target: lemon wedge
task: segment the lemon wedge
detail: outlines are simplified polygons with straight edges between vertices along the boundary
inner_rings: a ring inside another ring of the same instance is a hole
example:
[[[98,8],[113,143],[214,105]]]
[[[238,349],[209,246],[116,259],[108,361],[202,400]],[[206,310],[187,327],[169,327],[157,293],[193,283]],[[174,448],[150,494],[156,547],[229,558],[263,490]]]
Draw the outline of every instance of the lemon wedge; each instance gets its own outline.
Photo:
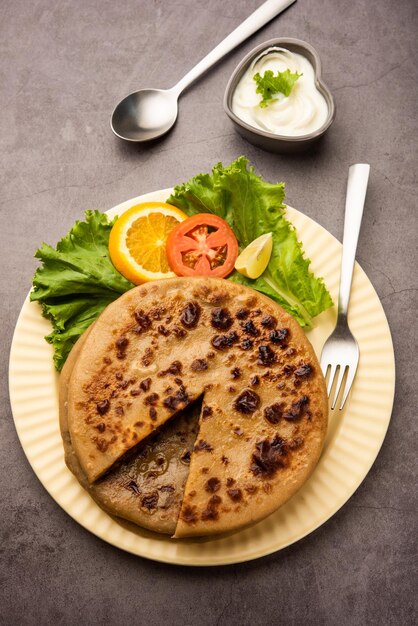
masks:
[[[263,273],[267,266],[271,256],[273,243],[272,236],[272,232],[262,235],[250,243],[240,254],[237,258],[235,264],[235,268],[238,272],[247,277],[252,279],[256,279]]]

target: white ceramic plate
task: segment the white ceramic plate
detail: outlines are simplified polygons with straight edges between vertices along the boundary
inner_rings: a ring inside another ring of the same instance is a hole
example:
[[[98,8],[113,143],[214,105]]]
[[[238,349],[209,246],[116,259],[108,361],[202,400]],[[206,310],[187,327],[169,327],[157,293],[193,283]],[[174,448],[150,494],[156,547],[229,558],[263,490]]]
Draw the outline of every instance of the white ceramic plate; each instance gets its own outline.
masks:
[[[135,533],[121,525],[101,510],[83,489],[65,465],[58,420],[58,377],[53,367],[51,346],[44,341],[44,336],[50,332],[49,322],[42,318],[39,304],[25,301],[18,320],[11,349],[9,382],[11,402],[16,428],[25,453],[37,476],[55,501],[82,526],[111,544],[137,555],[159,561],[187,565],[216,565],[247,561],[275,552],[307,535],[326,521],[347,501],[368,473],[379,451],[389,424],[393,404],[395,377],[394,356],[390,331],[379,298],[363,270],[356,264],[350,309],[350,326],[359,343],[361,357],[351,396],[343,412],[330,413],[329,429],[323,454],[311,478],[295,496],[277,512],[254,526],[230,536],[208,540],[188,540],[178,541],[140,529]],[[335,301],[337,301],[341,244],[323,228],[301,213],[288,207],[288,215],[296,228],[314,272],[323,277]],[[315,327],[308,335],[318,355],[335,322],[336,312],[334,308],[315,319]],[[108,212],[110,216],[118,215],[138,202],[149,201],[165,201],[171,190],[163,190],[128,200]]]

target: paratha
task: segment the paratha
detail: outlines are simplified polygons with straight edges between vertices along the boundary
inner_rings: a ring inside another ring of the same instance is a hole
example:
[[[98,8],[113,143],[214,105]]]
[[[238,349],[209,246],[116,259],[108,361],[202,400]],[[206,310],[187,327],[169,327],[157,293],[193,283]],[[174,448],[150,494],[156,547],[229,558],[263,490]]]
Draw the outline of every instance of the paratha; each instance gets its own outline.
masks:
[[[67,401],[68,385],[74,365],[89,333],[90,329],[82,335],[73,348],[60,375],[60,425],[64,446],[66,464],[94,500],[108,513],[154,531],[172,535],[175,531],[187,477],[190,457],[197,434],[200,409],[199,402],[189,406],[161,429],[123,455],[105,475],[90,485],[74,453],[68,428],[67,409]]]
[[[128,451],[198,398],[203,398],[197,439],[194,447],[175,537],[211,534],[233,530],[261,519],[275,510],[291,497],[309,477],[320,455],[326,431],[328,406],[324,379],[312,347],[297,322],[280,307],[263,295],[230,281],[202,277],[161,280],[134,288],[106,308],[90,332],[75,364],[68,390],[68,423],[74,452],[89,483],[97,481]]]

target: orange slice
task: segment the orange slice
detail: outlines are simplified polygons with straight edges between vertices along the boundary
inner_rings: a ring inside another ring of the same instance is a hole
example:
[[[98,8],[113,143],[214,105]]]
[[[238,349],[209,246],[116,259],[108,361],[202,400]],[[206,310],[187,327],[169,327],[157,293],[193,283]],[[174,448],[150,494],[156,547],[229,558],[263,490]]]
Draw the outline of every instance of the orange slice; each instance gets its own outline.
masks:
[[[168,235],[178,223],[186,219],[187,215],[175,207],[165,203],[155,202],[147,202],[134,206],[121,215],[115,223],[111,231],[109,241],[109,251],[112,262],[118,271],[129,280],[135,284],[176,276],[169,266],[166,254],[166,243]]]

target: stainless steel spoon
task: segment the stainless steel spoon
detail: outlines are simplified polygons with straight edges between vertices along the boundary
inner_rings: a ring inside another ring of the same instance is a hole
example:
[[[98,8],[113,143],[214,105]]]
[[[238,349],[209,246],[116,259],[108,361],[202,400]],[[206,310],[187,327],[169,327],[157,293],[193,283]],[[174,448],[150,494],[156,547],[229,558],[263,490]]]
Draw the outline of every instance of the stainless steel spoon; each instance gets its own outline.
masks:
[[[224,56],[289,6],[297,0],[268,0],[262,5],[228,36],[179,81],[175,86],[167,90],[149,88],[137,91],[127,96],[116,106],[111,117],[111,128],[117,137],[133,142],[142,142],[157,138],[169,131],[176,121],[178,113],[178,99],[182,91]]]

